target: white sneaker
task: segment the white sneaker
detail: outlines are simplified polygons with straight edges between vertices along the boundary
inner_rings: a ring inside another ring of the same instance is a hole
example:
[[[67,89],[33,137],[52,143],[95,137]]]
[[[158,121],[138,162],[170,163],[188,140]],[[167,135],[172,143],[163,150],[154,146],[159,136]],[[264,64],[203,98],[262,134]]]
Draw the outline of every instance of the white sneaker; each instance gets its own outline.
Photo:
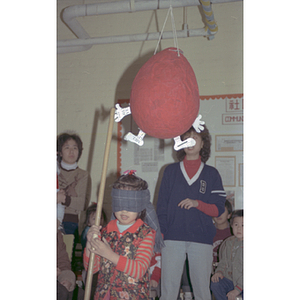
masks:
[[[193,293],[191,292],[185,292],[184,295],[183,299],[186,300],[193,300],[194,298],[193,297]]]

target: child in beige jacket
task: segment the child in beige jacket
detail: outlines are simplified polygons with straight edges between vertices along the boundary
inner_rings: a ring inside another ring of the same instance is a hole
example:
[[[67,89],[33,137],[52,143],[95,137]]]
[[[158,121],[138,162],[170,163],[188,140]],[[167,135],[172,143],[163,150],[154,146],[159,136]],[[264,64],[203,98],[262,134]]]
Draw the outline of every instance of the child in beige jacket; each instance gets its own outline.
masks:
[[[221,258],[220,256],[220,261],[214,275],[212,276],[211,281],[211,290],[215,296],[216,300],[235,300],[238,295],[243,295],[243,210],[237,210],[232,213],[231,221],[231,225],[232,229],[234,235],[226,239],[222,244],[220,250]]]

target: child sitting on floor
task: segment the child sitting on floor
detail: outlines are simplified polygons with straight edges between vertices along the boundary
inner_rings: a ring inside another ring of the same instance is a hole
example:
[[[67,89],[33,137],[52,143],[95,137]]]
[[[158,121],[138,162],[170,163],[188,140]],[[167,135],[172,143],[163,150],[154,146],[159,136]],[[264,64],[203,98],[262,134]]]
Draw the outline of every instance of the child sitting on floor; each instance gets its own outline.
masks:
[[[215,296],[216,300],[235,300],[238,295],[243,295],[243,210],[237,210],[232,213],[231,224],[232,230],[234,236],[227,238],[222,244],[220,248],[220,261],[214,275],[211,278],[211,290]]]

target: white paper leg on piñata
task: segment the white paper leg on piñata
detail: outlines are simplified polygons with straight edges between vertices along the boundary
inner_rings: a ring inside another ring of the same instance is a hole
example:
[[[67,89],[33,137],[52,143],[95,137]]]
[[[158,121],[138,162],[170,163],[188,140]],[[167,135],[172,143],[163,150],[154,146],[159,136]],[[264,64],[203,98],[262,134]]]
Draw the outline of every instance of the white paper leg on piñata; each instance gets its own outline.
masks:
[[[119,122],[126,116],[132,113],[131,112],[130,106],[123,108],[118,104],[116,104],[115,107],[116,108],[114,118],[115,122]],[[144,143],[143,139],[145,135],[145,133],[141,130],[140,130],[137,136],[136,136],[130,132],[127,133],[124,137],[125,140],[135,143],[140,146],[142,146]]]
[[[193,138],[189,138],[183,141],[182,141],[180,136],[178,136],[172,139],[174,139],[174,150],[177,151],[181,149],[189,147],[193,147],[196,143],[194,139]]]
[[[140,146],[142,146],[144,143],[143,139],[146,134],[146,133],[141,130],[139,130],[139,132],[137,136],[136,136],[130,132],[127,133],[124,137],[125,140],[135,143]]]
[[[201,120],[202,116],[200,113],[197,118],[195,120],[192,126],[193,126],[197,133],[199,133],[204,130],[204,127],[202,126],[203,124],[204,126],[205,122]]]
[[[180,136],[178,136],[174,138],[175,145],[174,143],[174,150],[177,151],[181,149],[189,147],[193,147],[196,143],[194,139],[193,138],[189,138],[183,141],[181,140]],[[203,128],[205,127],[201,126],[205,124],[205,122],[201,120],[202,116],[200,113],[193,123],[193,125],[192,125],[196,131],[197,132],[199,133],[205,129]]]
[[[181,149],[189,147],[193,147],[196,143],[194,139],[193,138],[189,138],[183,141],[181,140],[180,136],[178,136],[172,139],[174,139],[174,150],[177,151]],[[139,129],[139,131],[138,135],[134,135],[133,133],[129,132],[124,136],[124,139],[128,141],[132,142],[140,146],[144,144],[143,140],[146,134],[146,133]],[[123,108],[118,104],[116,104],[115,107],[116,109],[114,118],[115,122],[119,122],[126,116],[132,113],[131,112],[130,106]],[[199,113],[199,115],[195,120],[192,126],[193,126],[198,133],[205,129],[202,125],[206,124],[205,123],[204,121],[201,121],[202,116]]]
[[[131,112],[130,106],[126,107],[127,108],[123,108],[118,104],[115,105],[116,110],[115,111],[114,118],[115,122],[119,122],[126,116],[132,113]]]

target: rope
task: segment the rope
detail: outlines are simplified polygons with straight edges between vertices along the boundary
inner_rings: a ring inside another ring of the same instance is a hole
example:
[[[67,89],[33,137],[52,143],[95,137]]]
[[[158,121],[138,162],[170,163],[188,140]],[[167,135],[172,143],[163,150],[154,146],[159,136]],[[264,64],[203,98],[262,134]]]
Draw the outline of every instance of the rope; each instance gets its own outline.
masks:
[[[172,9],[171,10],[171,17],[172,27],[174,39],[174,47],[177,48],[177,52],[178,56],[180,56],[179,51],[178,41],[177,38],[177,34],[176,30],[174,17]],[[172,7],[170,4],[170,8]]]
[[[177,50],[178,56],[180,56],[180,53],[178,43],[177,34],[175,25],[175,21],[173,13],[173,9],[171,3],[172,0],[170,0],[170,6],[168,10],[167,15],[164,22],[160,35],[158,41],[157,45],[154,52],[154,56],[156,54],[159,44],[161,40],[164,29],[168,18],[169,14],[171,15],[171,19],[174,42],[174,47],[178,49]]]

